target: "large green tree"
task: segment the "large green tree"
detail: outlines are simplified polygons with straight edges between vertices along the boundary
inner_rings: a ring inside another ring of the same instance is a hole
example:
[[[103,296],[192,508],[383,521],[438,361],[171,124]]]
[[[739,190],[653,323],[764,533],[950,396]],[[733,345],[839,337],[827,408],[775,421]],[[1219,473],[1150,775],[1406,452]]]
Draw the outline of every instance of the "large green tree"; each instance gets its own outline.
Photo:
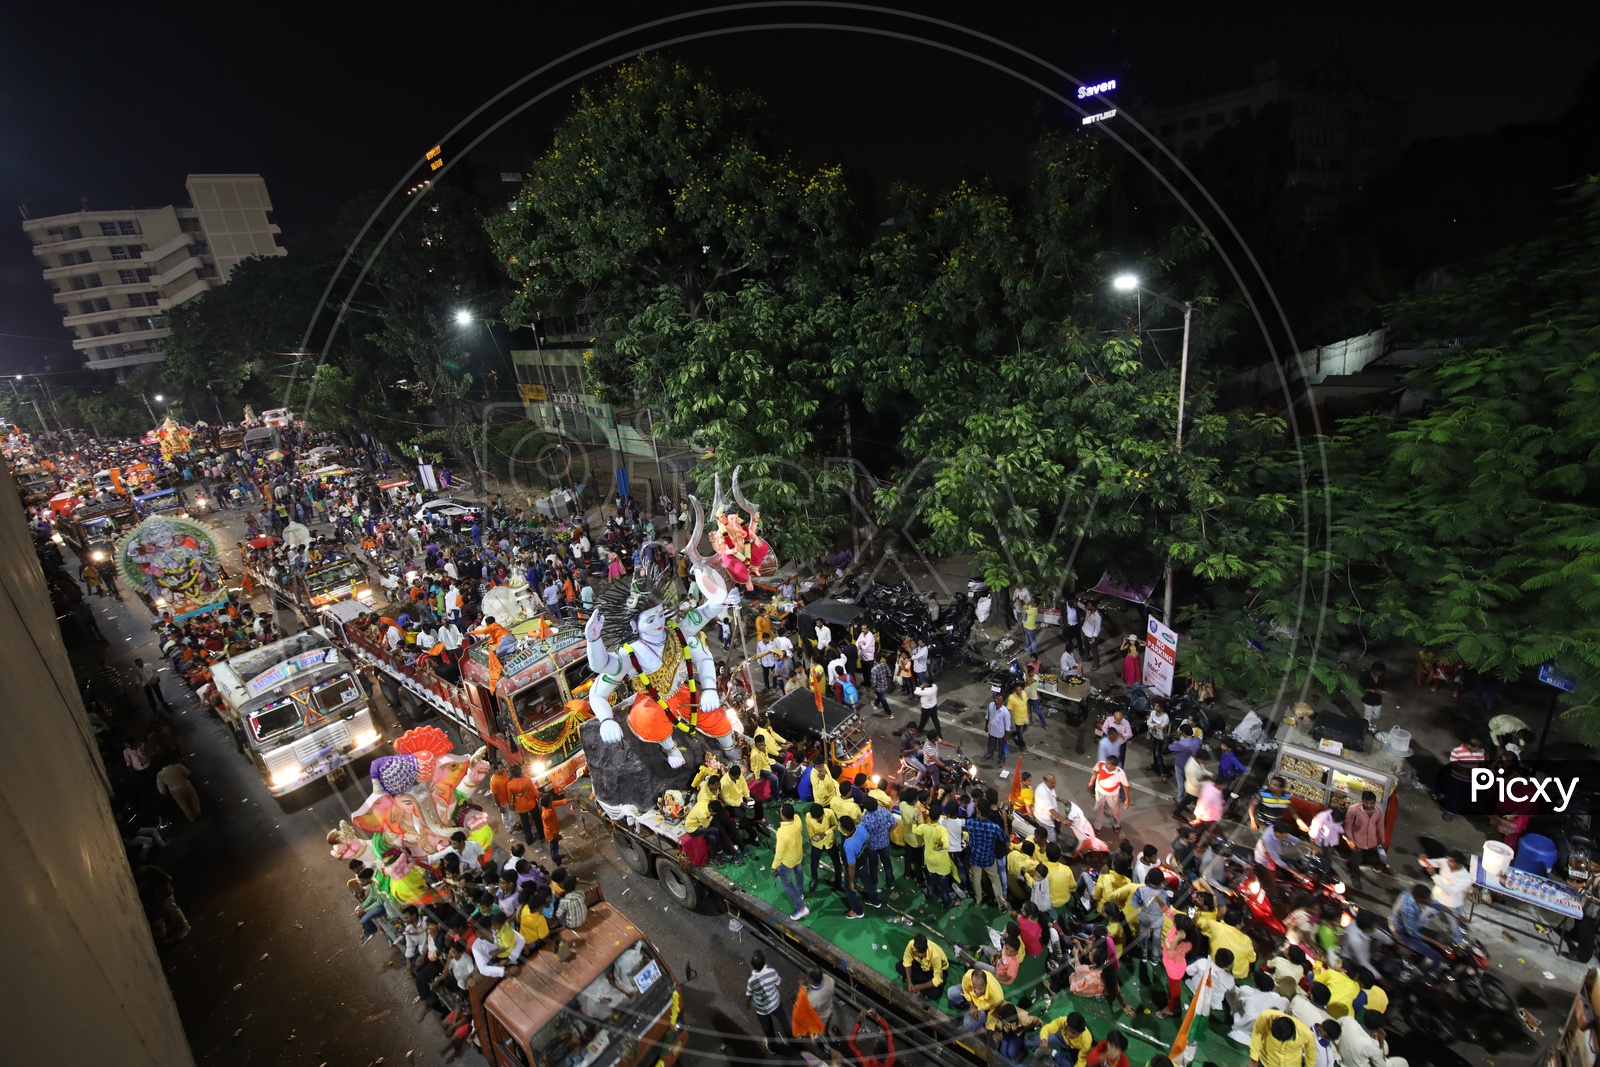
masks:
[[[742,464],[749,494],[763,509],[780,552],[811,559],[827,550],[845,515],[839,488],[849,475],[819,460],[843,434],[850,405],[831,357],[848,314],[840,292],[867,236],[869,212],[837,167],[804,172],[773,141],[771,116],[754,96],[722,91],[705,75],[673,61],[646,57],[620,67],[612,77],[577,94],[572,115],[556,132],[550,148],[532,166],[514,207],[492,223],[495,246],[516,287],[505,312],[511,323],[526,323],[541,314],[584,311],[597,320],[599,341],[588,371],[590,389],[616,403],[648,405],[662,413],[657,432],[704,446],[723,475]]]

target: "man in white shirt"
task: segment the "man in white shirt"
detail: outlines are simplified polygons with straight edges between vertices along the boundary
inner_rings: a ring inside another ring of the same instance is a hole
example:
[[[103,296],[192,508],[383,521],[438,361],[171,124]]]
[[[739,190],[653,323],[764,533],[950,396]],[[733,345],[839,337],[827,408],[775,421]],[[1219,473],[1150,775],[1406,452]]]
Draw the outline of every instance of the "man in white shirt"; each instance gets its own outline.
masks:
[[[1408,1067],[1408,1061],[1401,1057],[1393,1057],[1388,1054],[1385,1016],[1381,1013],[1367,1012],[1362,1024],[1350,1018],[1337,1019],[1340,1034],[1336,1043],[1341,1067]]]
[[[1257,1019],[1264,1010],[1288,1011],[1288,1000],[1275,991],[1273,977],[1267,972],[1257,972],[1251,985],[1236,985],[1229,998],[1233,1021],[1233,1027],[1229,1037],[1240,1044],[1248,1045],[1252,1037],[1252,1029]]]
[[[1458,944],[1463,937],[1459,920],[1467,892],[1474,883],[1465,855],[1459,851],[1452,850],[1444,858],[1434,859],[1419,855],[1419,862],[1423,869],[1432,873],[1433,895],[1433,904],[1441,910],[1450,926],[1452,936]]]
[[[1039,826],[1047,831],[1049,841],[1056,842],[1058,833],[1058,826],[1061,821],[1057,808],[1056,780],[1054,774],[1046,774],[1034,792],[1033,818]]]
[[[384,637],[385,646],[391,651],[395,650],[403,641],[404,635],[397,625],[391,624],[386,631]]]
[[[1212,998],[1211,1002],[1213,1006],[1220,1004],[1235,987],[1235,979],[1231,970],[1233,963],[1233,954],[1231,950],[1224,948],[1218,950],[1216,957],[1201,957],[1190,964],[1186,970],[1187,985],[1191,993],[1195,992],[1204,976],[1209,973],[1211,977]]]
[[[762,640],[757,643],[758,661],[761,667],[763,676],[763,691],[770,691],[772,687],[772,671],[778,661],[778,656],[774,655],[776,641]]]
[[[940,726],[937,711],[939,692],[938,684],[932,682],[928,682],[913,689],[913,694],[919,698],[921,713],[918,725],[919,730],[926,728],[931,721],[934,732],[939,732]]]
[[[876,636],[868,629],[864,627],[856,637],[855,644],[860,663],[863,670],[867,670],[876,658]]]
[[[912,664],[915,675],[919,683],[928,684],[929,648],[925,642],[917,641],[912,652]]]
[[[1101,667],[1099,641],[1103,625],[1102,617],[1096,604],[1089,603],[1081,628],[1087,647],[1087,652],[1093,669],[1097,670]]]
[[[515,925],[511,924],[513,932],[513,947],[504,964],[495,962],[495,956],[498,949],[494,928],[510,922],[504,915],[495,914],[490,924],[478,919],[479,934],[472,946],[471,952],[474,965],[480,974],[493,978],[499,978],[505,975],[507,966],[516,964],[525,950],[527,942]]]
[[[824,650],[829,648],[832,638],[831,629],[823,622],[819,620],[815,625],[815,640],[818,652],[820,656]]]
[[[1329,987],[1323,984],[1312,982],[1308,995],[1306,991],[1298,992],[1290,999],[1288,1013],[1312,1028],[1332,1018],[1326,1010],[1329,1001]]]
[[[1090,784],[1094,801],[1093,825],[1097,831],[1103,829],[1102,814],[1109,814],[1114,830],[1121,832],[1121,814],[1131,796],[1131,788],[1125,772],[1116,757],[1108,757],[1094,768],[1090,778]]]
[[[444,596],[444,601],[447,615],[451,622],[458,625],[461,621],[461,610],[462,596],[453,579],[447,586]]]
[[[1070,649],[1063,648],[1060,659],[1060,676],[1063,682],[1069,677],[1082,677],[1084,672]]]

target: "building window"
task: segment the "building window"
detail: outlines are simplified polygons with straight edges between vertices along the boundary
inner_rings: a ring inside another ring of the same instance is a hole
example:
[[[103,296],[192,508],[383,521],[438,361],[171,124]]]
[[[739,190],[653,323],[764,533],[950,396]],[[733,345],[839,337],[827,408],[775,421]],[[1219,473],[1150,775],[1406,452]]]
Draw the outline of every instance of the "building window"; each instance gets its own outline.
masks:
[[[117,223],[120,235],[127,236],[137,235],[141,232],[136,222],[131,220],[121,220]]]
[[[102,236],[117,236],[119,231],[116,223],[108,221],[100,223],[101,231]]]
[[[128,250],[125,246],[110,246],[111,259],[116,260],[126,260],[130,258]]]
[[[217,269],[211,265],[205,265],[199,269],[196,273],[197,278],[204,280],[214,279],[218,277]]]
[[[209,255],[209,245],[203,240],[194,243],[190,248],[190,254],[198,256]]]
[[[138,284],[137,273],[133,270],[119,270],[118,274],[119,278],[119,284],[126,285]]]
[[[145,304],[145,298],[143,293],[133,293],[128,295],[128,303],[130,307],[143,307]]]
[[[65,232],[66,239],[71,240],[77,240],[82,238],[82,232],[81,227],[75,225],[66,227]]]
[[[148,283],[153,273],[152,269],[148,268],[137,268],[134,273],[140,283]]]
[[[153,291],[146,294],[146,300],[147,306],[154,307],[158,307],[161,299],[161,294]]]
[[[180,231],[188,233],[193,233],[201,231],[200,219],[185,217],[180,219]]]
[[[102,286],[102,282],[99,273],[90,274],[85,277],[86,284],[88,288],[97,288]]]
[[[1225,112],[1219,111],[1208,115],[1206,121],[1207,127],[1215,127],[1224,124],[1225,120]]]
[[[104,323],[104,331],[106,335],[114,335],[120,333],[120,327],[117,322],[113,321]]]
[[[80,314],[92,314],[95,310],[93,301],[83,301],[78,304]]]
[[[83,291],[87,286],[85,279],[81,276],[77,276],[70,279],[70,284],[73,291]]]
[[[60,255],[59,260],[59,264],[64,267],[76,264],[76,258],[74,254],[69,253]]]
[[[1192,117],[1183,120],[1182,128],[1186,132],[1197,130],[1200,128],[1201,121],[1199,117]]]
[[[77,254],[77,262],[80,264],[88,264],[94,261],[91,252],[86,249],[80,250]]]
[[[1237,107],[1232,110],[1231,117],[1233,121],[1238,121],[1249,120],[1251,113],[1251,109],[1249,105],[1245,105]]]
[[[105,298],[97,298],[95,301],[95,307],[96,311],[103,312],[111,310],[109,299]]]

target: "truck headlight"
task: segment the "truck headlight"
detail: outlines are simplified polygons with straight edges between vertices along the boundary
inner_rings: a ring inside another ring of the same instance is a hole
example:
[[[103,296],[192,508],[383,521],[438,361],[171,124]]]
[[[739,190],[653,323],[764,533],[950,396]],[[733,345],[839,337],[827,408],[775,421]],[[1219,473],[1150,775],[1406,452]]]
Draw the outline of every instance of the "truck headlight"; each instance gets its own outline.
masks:
[[[91,557],[94,561],[99,562],[106,560],[106,553],[102,550],[96,550],[91,553]]]
[[[277,771],[272,774],[270,781],[273,788],[284,788],[292,785],[300,780],[302,776],[302,769],[298,766],[290,766]]]
[[[354,743],[357,748],[364,748],[377,742],[379,738],[378,732],[374,729],[368,728],[357,733],[353,739]]]
[[[372,601],[373,595],[372,590],[368,588],[357,589],[355,594],[357,598],[368,601]]]

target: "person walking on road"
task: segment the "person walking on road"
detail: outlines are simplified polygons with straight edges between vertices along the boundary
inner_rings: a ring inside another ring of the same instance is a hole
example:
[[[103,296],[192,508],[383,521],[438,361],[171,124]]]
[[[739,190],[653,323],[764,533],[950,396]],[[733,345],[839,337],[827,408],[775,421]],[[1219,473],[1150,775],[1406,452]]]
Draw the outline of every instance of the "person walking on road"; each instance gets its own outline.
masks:
[[[751,957],[751,970],[747,982],[745,999],[748,1006],[752,1008],[764,1035],[763,1046],[767,1054],[773,1054],[773,1042],[787,1040],[781,1012],[781,977],[775,969],[768,965],[764,952],[757,950]]]
[[[939,732],[941,728],[938,715],[939,688],[936,682],[929,681],[919,686],[912,691],[919,699],[921,711],[917,729],[924,730],[931,721],[933,731]]]
[[[200,817],[201,807],[198,794],[190,782],[190,772],[182,762],[176,760],[167,764],[156,776],[156,784],[158,792],[171,798],[179,808],[187,822],[193,823]]]
[[[152,664],[146,664],[142,658],[136,658],[130,673],[131,679],[143,692],[153,714],[162,710],[173,711],[162,692],[158,669]]]
[[[1103,620],[1097,604],[1090,602],[1087,606],[1081,630],[1085,644],[1085,653],[1091,661],[1091,669],[1099,670],[1101,666],[1099,642],[1103,626]]]

